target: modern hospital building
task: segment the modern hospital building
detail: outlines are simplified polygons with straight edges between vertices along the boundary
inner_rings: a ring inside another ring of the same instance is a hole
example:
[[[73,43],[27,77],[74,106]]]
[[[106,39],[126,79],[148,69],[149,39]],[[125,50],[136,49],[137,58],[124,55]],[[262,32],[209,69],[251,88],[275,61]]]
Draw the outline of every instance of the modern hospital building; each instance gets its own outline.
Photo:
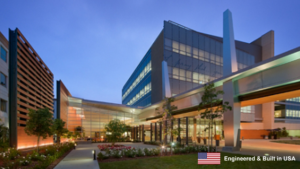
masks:
[[[274,57],[274,31],[270,31],[259,37],[254,37],[251,43],[234,40],[233,22],[230,10],[226,10],[223,14],[223,38],[199,32],[171,21],[164,21],[162,31],[158,35],[132,74],[122,88],[122,104],[109,103],[74,97],[61,80],[56,82],[56,98],[53,104],[53,75],[50,70],[30,45],[18,29],[9,33],[9,49],[1,37],[1,52],[3,46],[9,58],[9,73],[1,69],[1,114],[8,113],[9,119],[8,121],[11,133],[11,144],[20,148],[36,145],[35,140],[31,139],[23,134],[29,108],[33,109],[48,107],[55,113],[55,117],[64,120],[68,130],[74,131],[76,126],[81,126],[84,130],[84,136],[102,140],[106,138],[105,126],[111,119],[118,119],[132,127],[129,135],[132,140],[149,141],[156,141],[161,142],[163,138],[162,123],[158,121],[161,117],[157,113],[156,108],[161,109],[165,97],[173,97],[175,101],[172,104],[178,107],[173,113],[174,117],[172,124],[173,129],[180,127],[180,139],[184,144],[188,144],[208,135],[208,131],[203,130],[208,126],[208,121],[197,117],[203,110],[198,111],[198,105],[201,101],[201,97],[205,84],[210,81],[215,84],[216,88],[225,92],[222,97],[223,101],[228,101],[233,109],[225,112],[222,118],[217,120],[213,130],[213,135],[219,135],[225,142],[225,147],[236,147],[238,138],[251,139],[263,139],[262,135],[267,135],[270,130],[285,127],[291,135],[300,135],[300,47],[291,50]],[[2,84],[2,73],[9,82],[9,90]],[[9,92],[9,98],[2,95],[6,88]],[[3,103],[7,104],[6,112],[2,111]],[[50,144],[53,140],[44,140],[43,144]],[[3,61],[1,53],[1,66]]]

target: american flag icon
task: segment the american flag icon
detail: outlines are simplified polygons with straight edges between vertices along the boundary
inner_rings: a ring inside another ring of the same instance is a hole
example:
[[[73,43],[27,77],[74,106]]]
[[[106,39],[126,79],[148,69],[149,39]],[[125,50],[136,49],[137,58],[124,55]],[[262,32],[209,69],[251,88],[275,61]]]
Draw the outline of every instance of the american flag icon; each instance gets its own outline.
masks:
[[[220,157],[220,153],[198,153],[198,164],[207,164],[220,165],[221,163]]]

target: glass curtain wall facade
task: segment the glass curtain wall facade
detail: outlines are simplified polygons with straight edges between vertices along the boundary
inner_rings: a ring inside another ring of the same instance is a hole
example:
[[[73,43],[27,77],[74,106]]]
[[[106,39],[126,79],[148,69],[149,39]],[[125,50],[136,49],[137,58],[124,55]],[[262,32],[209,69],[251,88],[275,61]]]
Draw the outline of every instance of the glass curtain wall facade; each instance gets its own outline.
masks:
[[[297,98],[291,98],[286,100],[286,103],[290,103],[291,104],[286,104],[285,109],[286,113],[285,111],[285,117],[288,118],[296,119],[300,119],[300,97],[295,97]]]
[[[206,143],[212,139],[213,140],[213,144],[215,144],[215,140],[219,140],[224,138],[223,130],[223,124],[222,120],[216,120],[211,124],[210,125],[208,120],[191,117],[183,117],[185,118],[181,118],[173,119],[172,122],[173,122],[171,127],[178,130],[179,132],[179,138],[178,135],[174,135],[171,137],[167,137],[167,143],[175,142],[179,142],[182,144],[204,144],[204,143],[206,139]],[[164,134],[160,132],[160,124],[161,123],[157,122],[156,123],[151,123],[150,126],[152,126],[152,141],[160,142],[165,140],[160,140],[160,139],[163,135]],[[209,132],[209,125],[211,128],[211,136],[209,137],[210,133]],[[157,127],[155,131],[155,125],[156,124]],[[179,128],[180,125],[180,130]]]
[[[99,141],[106,141],[107,137],[106,136],[110,133],[106,133],[105,126],[110,121],[114,119],[118,119],[128,125],[132,124],[136,118],[136,115],[120,111],[114,111],[101,108],[97,107],[96,105],[86,104],[80,99],[73,98],[69,98],[68,116],[67,127],[68,131],[74,132],[76,127],[80,126],[82,129],[81,133],[81,137],[88,138],[92,138]],[[130,138],[131,134],[130,131],[124,133],[125,137],[129,136]]]
[[[170,81],[172,96],[186,91],[208,82],[214,80],[223,76],[223,47],[222,42],[205,35],[197,32],[190,29],[169,21],[170,22],[164,21],[164,60],[168,63],[168,68]],[[236,49],[238,65],[238,69],[242,69],[246,67],[255,63],[255,57],[252,55],[239,49]]]
[[[151,89],[152,91],[151,82],[151,72],[152,68],[151,61],[151,48],[144,57],[140,63],[122,89],[122,104],[124,104],[134,106],[147,106],[151,104]]]

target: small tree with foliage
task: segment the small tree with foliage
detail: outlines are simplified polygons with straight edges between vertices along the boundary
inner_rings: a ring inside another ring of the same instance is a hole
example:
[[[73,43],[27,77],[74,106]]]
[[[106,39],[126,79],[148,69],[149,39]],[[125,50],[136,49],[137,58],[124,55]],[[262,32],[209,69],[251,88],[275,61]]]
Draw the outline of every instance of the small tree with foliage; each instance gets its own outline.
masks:
[[[8,133],[9,135],[9,131],[8,128],[3,125],[5,124],[1,124],[1,120],[2,121],[0,117],[0,152],[5,151],[7,150],[9,146],[9,141],[8,143],[9,139],[7,138],[9,138]]]
[[[40,137],[42,137],[44,139],[46,139],[49,135],[49,138],[52,134],[51,125],[52,127],[53,122],[52,118],[52,114],[47,107],[43,109],[34,110],[30,109],[29,112],[29,119],[26,124],[25,131],[29,136],[32,135],[37,136],[37,152],[39,152]]]
[[[83,133],[84,130],[82,126],[78,126],[76,127],[75,128],[75,132],[73,133],[77,136],[76,137],[78,136],[81,137],[82,136],[81,133]]]
[[[65,123],[63,120],[59,119],[55,119],[52,126],[52,130],[53,134],[56,134],[57,136],[57,143],[60,143],[60,137],[67,133],[68,133],[68,131],[65,127],[64,129]]]
[[[166,97],[164,101],[164,103],[162,107],[162,111],[158,111],[159,109],[157,108],[156,110],[158,115],[159,115],[162,117],[158,120],[163,123],[166,122],[167,124],[166,126],[164,123],[163,127],[164,135],[164,143],[168,142],[166,141],[167,137],[165,137],[172,134],[174,135],[178,135],[178,129],[172,129],[171,122],[173,119],[173,114],[174,110],[177,110],[177,106],[171,105],[172,102],[174,102],[174,98],[171,97],[169,98]]]
[[[202,100],[198,107],[198,111],[203,110],[204,110],[204,112],[198,115],[203,119],[207,119],[209,122],[209,134],[211,138],[211,134],[212,130],[211,130],[213,123],[216,118],[221,118],[224,112],[228,110],[232,110],[232,108],[233,107],[229,106],[229,102],[223,102],[223,100],[218,98],[220,95],[224,95],[224,91],[218,90],[215,89],[214,83],[208,82],[210,83],[205,84],[204,88],[204,92],[201,98],[202,98]],[[211,147],[212,145],[212,138],[211,140]]]
[[[110,141],[111,141],[113,146],[114,146],[115,142],[119,139],[121,138],[122,134],[126,132],[127,128],[125,124],[123,123],[118,119],[113,119],[115,120],[111,120],[107,125],[105,125],[106,132],[108,132],[111,134],[107,135],[107,136]]]

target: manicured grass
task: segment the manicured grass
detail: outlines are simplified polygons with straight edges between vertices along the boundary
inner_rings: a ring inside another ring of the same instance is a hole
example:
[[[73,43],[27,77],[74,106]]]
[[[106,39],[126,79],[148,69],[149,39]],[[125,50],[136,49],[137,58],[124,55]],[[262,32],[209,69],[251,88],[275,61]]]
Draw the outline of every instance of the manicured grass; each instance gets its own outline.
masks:
[[[300,140],[282,140],[280,141],[271,141],[274,142],[278,143],[291,144],[300,145]]]
[[[216,168],[241,169],[239,168],[248,169],[260,169],[293,168],[299,168],[300,164],[300,161],[284,162],[279,162],[255,161],[251,162],[241,161],[232,162],[228,161],[224,161],[224,156],[235,157],[233,156],[240,157],[252,157],[250,156],[227,153],[221,153],[221,165],[197,165],[197,158],[198,158],[197,154],[191,154],[171,156],[161,157],[157,157],[131,160],[114,162],[99,163],[101,169],[159,169],[197,169],[201,168],[210,169]]]

